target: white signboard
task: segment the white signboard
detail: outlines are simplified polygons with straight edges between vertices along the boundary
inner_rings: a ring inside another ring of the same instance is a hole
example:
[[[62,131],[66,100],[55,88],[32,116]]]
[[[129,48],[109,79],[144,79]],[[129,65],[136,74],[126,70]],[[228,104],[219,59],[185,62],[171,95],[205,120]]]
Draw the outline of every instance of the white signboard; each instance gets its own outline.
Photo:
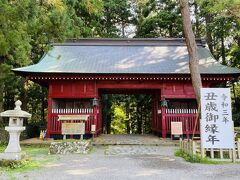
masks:
[[[85,134],[85,123],[62,123],[62,134],[66,135],[70,135],[74,134],[78,135]]]
[[[182,122],[171,122],[171,134],[174,135],[182,135],[183,133],[182,126]]]
[[[234,134],[232,117],[231,106],[231,97],[229,88],[201,88],[201,141],[203,145],[203,148],[234,148]]]

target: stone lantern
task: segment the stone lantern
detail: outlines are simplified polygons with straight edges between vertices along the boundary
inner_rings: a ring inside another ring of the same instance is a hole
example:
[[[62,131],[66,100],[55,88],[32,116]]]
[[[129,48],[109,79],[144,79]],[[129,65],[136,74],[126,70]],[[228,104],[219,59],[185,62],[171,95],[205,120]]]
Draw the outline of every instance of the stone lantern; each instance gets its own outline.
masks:
[[[26,118],[30,118],[31,116],[32,115],[25,111],[22,111],[20,106],[22,105],[22,102],[19,100],[15,102],[15,109],[13,110],[8,110],[1,113],[0,114],[1,117],[9,117],[9,126],[5,127],[5,130],[9,132],[9,142],[7,148],[6,148],[4,153],[0,154],[0,159],[17,160],[21,159],[21,150],[19,140],[21,132],[25,130],[25,127],[23,127],[23,119]]]

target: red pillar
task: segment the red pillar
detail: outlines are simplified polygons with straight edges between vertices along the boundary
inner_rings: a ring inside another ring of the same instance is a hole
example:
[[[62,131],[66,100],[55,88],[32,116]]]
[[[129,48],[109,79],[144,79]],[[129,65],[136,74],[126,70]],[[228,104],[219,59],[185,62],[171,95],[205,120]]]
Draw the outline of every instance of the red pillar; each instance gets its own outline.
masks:
[[[50,83],[48,91],[48,108],[47,123],[47,132],[46,137],[49,138],[50,138],[51,127],[51,123],[52,109],[52,86]]]
[[[48,116],[47,121],[47,132],[46,137],[49,138],[50,138],[51,126],[51,121],[52,107],[52,98],[48,97],[48,114],[47,118]]]
[[[98,113],[97,115],[99,127],[100,130],[101,128],[101,131],[98,133],[102,133],[102,110],[101,101],[100,97],[98,98],[99,100]]]
[[[96,131],[94,135],[95,138],[99,132],[98,133],[100,126],[99,119],[98,114],[99,116],[99,101],[97,97],[94,99],[97,99],[98,102],[93,106],[93,123],[96,127]]]
[[[152,127],[153,131],[155,131],[154,127],[155,129],[155,114],[154,116],[155,110],[155,95],[153,95],[152,98]]]
[[[162,137],[165,138],[166,138],[167,133],[166,128],[166,115],[165,117],[166,111],[166,107],[164,106],[161,107],[162,122]]]

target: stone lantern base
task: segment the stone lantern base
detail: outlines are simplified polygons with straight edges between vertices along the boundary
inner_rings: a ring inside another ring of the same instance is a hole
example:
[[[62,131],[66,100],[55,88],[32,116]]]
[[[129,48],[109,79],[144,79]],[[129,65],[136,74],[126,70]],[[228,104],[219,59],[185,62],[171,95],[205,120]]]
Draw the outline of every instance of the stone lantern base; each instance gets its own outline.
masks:
[[[23,154],[21,153],[0,153],[0,160],[21,160],[23,158]]]
[[[6,130],[8,131],[10,136],[9,138],[9,142],[7,147],[5,151],[5,152],[0,154],[0,159],[13,160],[18,160],[22,159],[22,157],[21,150],[19,142],[20,134],[24,129],[25,131],[25,127],[5,127],[5,131]]]

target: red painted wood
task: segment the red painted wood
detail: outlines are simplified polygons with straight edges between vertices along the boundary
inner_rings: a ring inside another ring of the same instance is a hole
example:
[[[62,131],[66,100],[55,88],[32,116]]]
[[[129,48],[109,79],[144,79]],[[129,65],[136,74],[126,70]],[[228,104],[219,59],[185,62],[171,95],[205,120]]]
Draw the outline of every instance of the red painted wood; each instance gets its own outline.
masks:
[[[183,133],[188,136],[191,134],[193,134],[193,131],[196,119],[196,115],[195,113],[187,114],[186,113],[180,114],[167,114],[167,113],[163,116],[165,116],[166,132],[166,134],[171,134],[171,122],[182,122],[183,124]],[[195,134],[199,134],[200,133],[199,122],[197,125]]]
[[[162,106],[164,107],[161,107],[162,121],[162,137],[165,138],[166,138],[167,133],[167,129],[166,116],[166,107]]]
[[[94,83],[90,81],[91,82],[85,81],[80,81],[76,82],[72,81],[73,82],[60,81],[58,81],[51,84],[53,90],[51,95],[55,98],[65,98],[63,97],[72,98],[90,98],[94,96],[95,94],[94,87]]]
[[[153,105],[152,116],[152,127],[153,131],[160,132],[164,138],[165,136],[170,133],[170,127],[169,123],[172,121],[182,121],[184,125],[184,134],[189,135],[192,133],[194,125],[194,121],[195,114],[167,114],[164,108],[158,107],[159,101],[159,96],[168,99],[194,99],[195,95],[191,83],[190,75],[90,75],[86,76],[82,75],[55,75],[32,75],[27,77],[29,79],[49,87],[48,102],[48,114],[47,137],[50,137],[51,134],[61,134],[61,123],[57,122],[55,114],[52,114],[52,99],[56,98],[73,99],[89,98],[92,99],[99,96],[102,91],[108,93],[113,93],[125,92],[130,94],[137,93],[146,93],[153,94],[152,105]],[[205,87],[209,87],[215,84],[225,82],[233,78],[232,75],[202,75],[203,85]],[[102,130],[102,117],[101,106],[99,103],[99,107],[95,107],[92,120],[85,123],[89,133],[90,133],[91,124],[96,124],[96,130],[98,135]],[[196,133],[199,133],[199,125],[198,125]],[[161,115],[157,111],[161,109]]]
[[[158,113],[158,110],[159,98],[157,93],[156,93],[152,95],[152,127],[153,131],[158,128],[158,123],[159,121],[157,111]]]
[[[46,137],[49,138],[50,138],[51,132],[51,123],[50,119],[51,121],[52,106],[52,100],[51,96],[52,92],[52,85],[49,85],[48,94],[48,116],[47,114],[48,119],[47,126],[47,132]]]
[[[84,81],[99,80],[117,80],[121,81],[130,80],[150,80],[157,81],[161,80],[166,81],[190,81],[191,79],[190,75],[184,74],[169,74],[149,75],[144,74],[138,75],[126,75],[122,74],[110,75],[96,75],[92,74],[88,75],[83,75],[75,74],[77,75],[71,74],[67,75],[59,74],[48,74],[50,75],[42,74],[32,74],[25,77],[33,81],[49,82],[53,82],[57,80],[64,81],[73,81],[80,80]],[[221,75],[217,74],[211,75],[210,74],[206,75],[202,74],[204,75],[201,75],[203,81],[222,82],[230,80],[235,77],[232,76],[234,75],[229,74]]]

